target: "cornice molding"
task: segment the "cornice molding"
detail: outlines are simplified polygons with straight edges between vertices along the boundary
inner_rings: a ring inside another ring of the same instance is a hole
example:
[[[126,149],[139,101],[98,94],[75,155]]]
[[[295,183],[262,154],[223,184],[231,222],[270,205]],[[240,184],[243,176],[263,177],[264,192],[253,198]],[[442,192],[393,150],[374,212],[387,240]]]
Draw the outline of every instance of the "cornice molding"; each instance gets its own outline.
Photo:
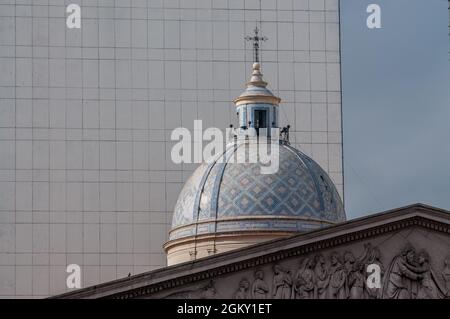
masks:
[[[248,104],[264,103],[276,105],[280,105],[281,99],[275,96],[263,95],[245,95],[237,98],[233,101],[237,107],[238,106]]]

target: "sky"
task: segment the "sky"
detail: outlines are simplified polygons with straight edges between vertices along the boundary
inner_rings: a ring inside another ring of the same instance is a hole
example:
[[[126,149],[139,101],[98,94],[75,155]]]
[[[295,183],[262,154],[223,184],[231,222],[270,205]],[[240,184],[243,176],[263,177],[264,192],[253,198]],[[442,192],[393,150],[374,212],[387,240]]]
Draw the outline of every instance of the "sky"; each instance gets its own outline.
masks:
[[[419,202],[450,210],[450,106],[448,0],[341,0],[341,44],[342,86],[345,206],[348,219]],[[373,2],[381,7],[381,29],[369,29],[366,24],[367,15],[366,8]]]

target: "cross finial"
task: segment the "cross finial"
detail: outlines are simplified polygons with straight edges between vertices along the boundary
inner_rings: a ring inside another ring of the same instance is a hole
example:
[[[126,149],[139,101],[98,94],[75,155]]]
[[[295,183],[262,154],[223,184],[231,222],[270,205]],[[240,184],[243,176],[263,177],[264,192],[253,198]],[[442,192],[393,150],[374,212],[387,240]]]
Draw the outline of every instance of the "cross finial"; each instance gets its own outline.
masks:
[[[260,41],[264,41],[268,40],[268,38],[264,36],[259,36],[259,30],[257,26],[256,26],[254,30],[254,36],[247,36],[246,35],[245,40],[254,42],[253,43],[254,59],[255,64],[256,63],[259,63],[259,55]]]

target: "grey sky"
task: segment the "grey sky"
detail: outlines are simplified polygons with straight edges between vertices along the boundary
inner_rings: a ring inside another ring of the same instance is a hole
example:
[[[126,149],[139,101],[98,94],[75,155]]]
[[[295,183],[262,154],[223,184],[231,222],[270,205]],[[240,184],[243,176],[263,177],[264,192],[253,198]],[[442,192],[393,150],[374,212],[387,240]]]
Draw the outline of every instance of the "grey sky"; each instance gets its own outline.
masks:
[[[345,201],[348,219],[416,202],[422,202],[450,210],[450,118],[448,20],[448,0],[341,0],[342,77],[344,150]],[[381,8],[382,29],[368,29],[366,25],[366,9],[369,3],[379,4]]]

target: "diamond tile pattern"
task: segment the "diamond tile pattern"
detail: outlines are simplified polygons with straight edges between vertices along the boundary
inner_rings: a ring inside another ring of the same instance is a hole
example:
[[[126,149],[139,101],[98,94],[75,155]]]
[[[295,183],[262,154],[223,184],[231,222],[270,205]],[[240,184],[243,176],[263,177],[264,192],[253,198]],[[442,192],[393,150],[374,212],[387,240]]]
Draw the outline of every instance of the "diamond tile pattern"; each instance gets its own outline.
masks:
[[[287,144],[280,144],[279,153],[279,170],[273,174],[260,174],[261,163],[213,163],[210,170],[205,164],[196,170],[183,189],[176,205],[173,222],[173,227],[195,223],[196,220],[205,220],[218,221],[222,219],[231,219],[235,217],[269,217],[276,220],[277,216],[296,217],[331,222],[338,222],[346,220],[341,200],[335,187],[323,169],[309,157]],[[249,151],[246,145],[241,145],[246,151],[245,155],[254,150]],[[250,224],[246,221],[245,228]]]
[[[194,209],[195,202],[198,191],[203,178],[208,171],[208,164],[204,163],[198,167],[187,181],[181,191],[174,209],[175,213],[174,212],[172,223],[172,227],[178,226],[191,223],[194,217],[194,212],[199,208]]]

